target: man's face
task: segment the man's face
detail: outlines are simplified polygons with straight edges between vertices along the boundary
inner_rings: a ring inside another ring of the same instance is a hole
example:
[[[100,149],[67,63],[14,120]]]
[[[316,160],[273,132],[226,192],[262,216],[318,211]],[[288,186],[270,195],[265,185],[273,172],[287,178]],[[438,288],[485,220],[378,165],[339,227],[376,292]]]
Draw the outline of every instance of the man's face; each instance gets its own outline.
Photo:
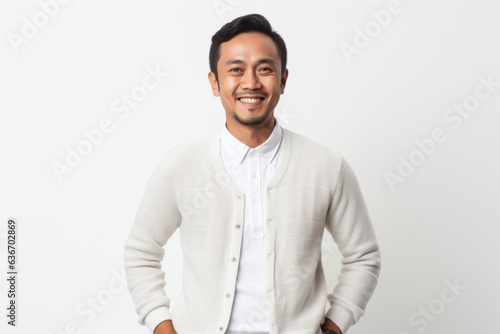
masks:
[[[219,96],[228,117],[226,117],[227,122],[235,121],[241,125],[249,126],[263,124],[266,120],[273,119],[274,110],[285,87],[288,70],[281,74],[281,62],[277,48],[272,39],[265,34],[254,32],[240,34],[228,41],[221,44],[220,49],[220,57],[217,64],[218,83],[214,73],[208,73],[214,96]]]

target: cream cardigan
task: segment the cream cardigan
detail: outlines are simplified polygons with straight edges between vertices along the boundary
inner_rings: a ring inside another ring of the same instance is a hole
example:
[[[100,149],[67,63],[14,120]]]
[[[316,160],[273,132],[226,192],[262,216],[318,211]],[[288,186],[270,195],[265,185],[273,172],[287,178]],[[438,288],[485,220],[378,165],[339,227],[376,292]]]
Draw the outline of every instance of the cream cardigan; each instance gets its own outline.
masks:
[[[283,129],[282,154],[276,171],[267,188],[266,255],[266,304],[261,307],[269,312],[269,333],[311,334],[319,333],[319,326],[327,316],[345,332],[363,315],[366,306],[377,284],[380,267],[380,252],[373,228],[356,178],[352,170],[339,154],[287,129]],[[187,145],[170,150],[154,172],[147,186],[126,244],[124,255],[128,286],[139,315],[139,322],[147,325],[151,332],[162,320],[171,319],[178,334],[225,333],[230,316],[241,248],[244,200],[242,192],[233,184],[224,168],[221,158],[219,132]],[[183,288],[170,313],[170,300],[164,293],[164,272],[161,265],[167,240],[179,228],[183,257]],[[332,234],[343,258],[337,284],[332,293],[328,294],[321,259],[321,243],[325,229]]]

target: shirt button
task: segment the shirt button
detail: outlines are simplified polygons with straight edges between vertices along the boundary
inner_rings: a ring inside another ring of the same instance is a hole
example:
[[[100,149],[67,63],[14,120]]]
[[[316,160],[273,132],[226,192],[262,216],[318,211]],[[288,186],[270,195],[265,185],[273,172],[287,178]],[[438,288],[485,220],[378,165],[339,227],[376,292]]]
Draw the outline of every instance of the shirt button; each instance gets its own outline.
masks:
[[[236,197],[237,199],[241,199],[241,195],[237,194]]]
[[[236,229],[240,229],[241,227],[241,225],[237,224],[235,226]]]
[[[231,260],[232,262],[236,262],[237,259],[234,257],[232,257]]]
[[[221,333],[224,329],[225,328],[221,326],[220,328],[219,326],[219,331],[221,331]]]
[[[227,297],[225,298],[229,298],[232,296],[228,293],[227,292],[225,296]]]

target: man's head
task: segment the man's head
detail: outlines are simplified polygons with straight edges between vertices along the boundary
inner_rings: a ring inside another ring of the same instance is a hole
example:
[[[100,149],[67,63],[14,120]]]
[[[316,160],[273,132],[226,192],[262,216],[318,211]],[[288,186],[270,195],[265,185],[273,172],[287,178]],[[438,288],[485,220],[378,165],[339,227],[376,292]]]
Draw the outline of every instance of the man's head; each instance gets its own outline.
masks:
[[[237,35],[246,32],[260,32],[270,37],[274,42],[278,50],[281,62],[281,71],[284,72],[287,64],[287,50],[286,45],[282,37],[272,29],[272,27],[267,19],[263,16],[259,14],[251,14],[249,15],[241,16],[226,24],[218,31],[213,35],[209,55],[209,59],[210,71],[214,73],[216,78],[218,78],[217,63],[220,57],[220,46],[221,44],[230,40]]]
[[[258,125],[273,119],[272,115],[286,84],[288,73],[286,67],[287,55],[286,46],[282,38],[274,31],[269,23],[262,15],[253,14],[238,18],[224,25],[213,37],[209,56],[210,68],[209,78],[214,96],[219,96],[228,116],[227,121],[249,126]]]

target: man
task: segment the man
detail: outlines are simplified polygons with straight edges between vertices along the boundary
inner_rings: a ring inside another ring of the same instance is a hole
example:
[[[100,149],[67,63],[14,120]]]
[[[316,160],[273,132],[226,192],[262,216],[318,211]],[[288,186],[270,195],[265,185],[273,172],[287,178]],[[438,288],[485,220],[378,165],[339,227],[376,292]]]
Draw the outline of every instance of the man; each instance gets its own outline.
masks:
[[[380,267],[380,255],[377,241],[356,178],[349,166],[338,153],[279,126],[274,116],[274,110],[285,87],[288,75],[285,43],[263,16],[255,14],[238,18],[222,27],[212,38],[209,79],[213,93],[220,98],[226,114],[226,123],[220,132],[190,144],[170,150],[156,170],[148,184],[125,248],[125,264],[129,288],[140,318],[154,334],[260,333],[344,334],[362,315],[377,283]],[[164,293],[164,272],[161,268],[165,243],[178,227],[183,254],[183,289],[170,312],[170,300]],[[321,259],[321,242],[325,230],[332,235],[342,255],[342,267],[335,290],[328,295]]]

